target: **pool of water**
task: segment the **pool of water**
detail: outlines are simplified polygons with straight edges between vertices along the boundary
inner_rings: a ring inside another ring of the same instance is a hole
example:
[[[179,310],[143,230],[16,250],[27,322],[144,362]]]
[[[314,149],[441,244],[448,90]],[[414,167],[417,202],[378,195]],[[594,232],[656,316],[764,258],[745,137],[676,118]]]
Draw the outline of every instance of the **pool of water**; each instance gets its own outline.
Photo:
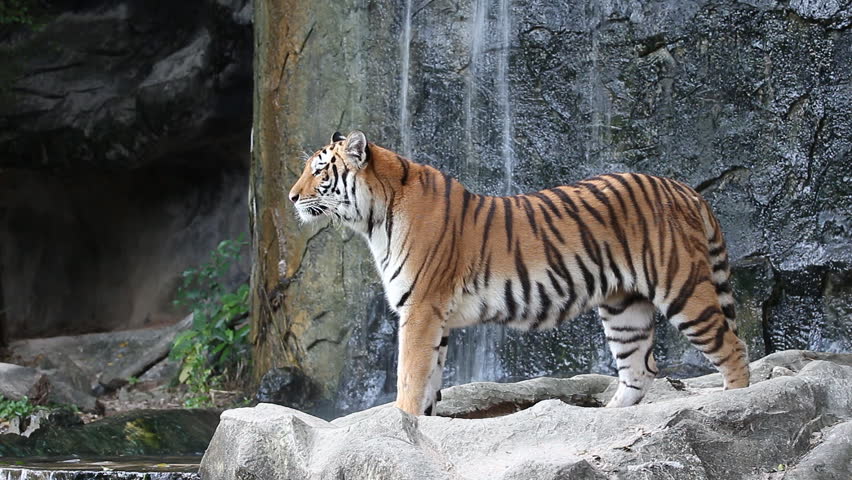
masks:
[[[0,458],[0,480],[103,480],[110,479],[133,480],[197,480],[201,477],[197,474],[201,459],[200,455],[189,457],[121,457],[96,459],[43,457],[33,458]]]

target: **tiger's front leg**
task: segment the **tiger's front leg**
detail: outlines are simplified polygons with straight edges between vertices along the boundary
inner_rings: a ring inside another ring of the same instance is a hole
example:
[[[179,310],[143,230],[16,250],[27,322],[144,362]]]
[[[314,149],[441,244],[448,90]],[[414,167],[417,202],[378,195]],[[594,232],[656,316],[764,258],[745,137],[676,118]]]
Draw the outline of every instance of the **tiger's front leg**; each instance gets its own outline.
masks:
[[[403,313],[399,336],[399,350],[397,392],[396,406],[412,415],[432,414],[441,384],[442,371],[447,347],[448,331],[444,316],[439,308],[430,307],[424,308],[410,307],[410,311]]]

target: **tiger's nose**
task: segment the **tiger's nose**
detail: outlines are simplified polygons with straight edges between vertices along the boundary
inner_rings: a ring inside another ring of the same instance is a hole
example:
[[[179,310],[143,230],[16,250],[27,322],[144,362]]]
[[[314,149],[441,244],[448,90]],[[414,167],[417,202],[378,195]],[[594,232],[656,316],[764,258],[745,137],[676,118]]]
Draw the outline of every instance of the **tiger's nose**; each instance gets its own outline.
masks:
[[[290,200],[295,204],[299,199],[300,197],[298,193],[293,193],[289,195]]]

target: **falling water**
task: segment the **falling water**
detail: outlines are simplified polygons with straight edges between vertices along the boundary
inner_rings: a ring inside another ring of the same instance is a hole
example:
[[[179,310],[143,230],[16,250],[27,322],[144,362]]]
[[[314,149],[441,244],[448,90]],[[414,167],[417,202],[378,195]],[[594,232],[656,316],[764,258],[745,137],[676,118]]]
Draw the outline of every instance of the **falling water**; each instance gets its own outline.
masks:
[[[498,100],[502,113],[503,120],[502,131],[502,152],[504,163],[504,194],[510,196],[513,192],[513,179],[515,159],[512,142],[512,124],[511,107],[509,95],[509,87],[508,70],[510,47],[510,35],[511,21],[509,7],[509,0],[500,0],[499,11],[500,51],[497,66],[497,84]]]
[[[488,78],[487,65],[496,65],[496,73],[493,69],[496,114],[485,117],[499,123],[492,127],[502,135],[498,153],[503,160],[503,194],[513,194],[513,177],[515,157],[512,147],[512,121],[509,94],[508,72],[510,33],[509,0],[499,0],[495,30],[488,28],[490,0],[474,0],[470,27],[470,58],[464,103],[465,115],[465,139],[467,143],[467,158],[463,161],[465,165],[477,158],[483,158],[482,153],[475,150],[474,139],[474,130],[483,102],[487,102],[488,90],[479,96],[479,81]],[[478,326],[453,332],[445,380],[447,384],[460,384],[475,381],[493,381],[506,377],[499,351],[506,339],[506,329],[498,326]],[[486,49],[485,45],[499,45],[499,49]],[[497,56],[489,63],[488,55]]]
[[[409,83],[410,57],[412,0],[406,0],[405,5],[403,21],[402,37],[400,43],[401,74],[400,85],[399,116],[399,120],[400,136],[403,156],[411,158],[411,134],[409,120],[408,103]]]
[[[473,107],[477,95],[478,77],[478,65],[481,60],[482,48],[488,10],[488,0],[474,0],[474,13],[470,31],[470,55],[469,66],[466,79],[466,93],[464,101],[466,154],[462,161],[462,171],[469,172],[468,167],[474,159],[480,155],[476,152],[473,139],[474,119],[477,111]]]

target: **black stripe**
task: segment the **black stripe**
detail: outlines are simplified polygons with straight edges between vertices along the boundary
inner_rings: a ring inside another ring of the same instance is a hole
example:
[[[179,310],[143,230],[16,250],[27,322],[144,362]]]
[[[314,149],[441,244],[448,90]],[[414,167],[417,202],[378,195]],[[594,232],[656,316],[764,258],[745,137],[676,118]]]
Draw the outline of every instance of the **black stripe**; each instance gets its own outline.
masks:
[[[637,390],[641,390],[641,388],[634,385],[628,383],[624,381],[622,381],[618,382],[624,385],[629,388]]]
[[[464,229],[464,222],[469,205],[472,195],[467,189],[463,189],[463,200],[462,205],[461,224],[461,228]]]
[[[477,195],[478,199],[478,202],[474,212],[474,222],[475,224],[477,220],[481,209],[483,205],[486,198],[486,196],[484,195]]]
[[[506,305],[508,313],[508,320],[512,320],[514,319],[517,307],[514,297],[512,289],[512,280],[506,280],[504,289],[504,293]]]
[[[621,344],[626,344],[648,339],[650,335],[649,332],[643,332],[624,339],[609,336],[609,335],[605,336],[606,340],[610,342]]]
[[[565,293],[550,269],[547,269],[546,272],[551,284],[551,285],[560,297],[565,295]]]
[[[697,264],[693,262],[688,278],[681,287],[678,295],[669,306],[666,313],[666,317],[669,321],[675,315],[681,312],[687,300],[692,296],[699,279],[698,277]]]
[[[613,289],[616,289],[624,283],[621,271],[616,262],[614,258],[608,243],[604,241],[604,255],[608,258],[609,262],[609,268],[613,273],[616,278],[616,282]],[[603,273],[600,275],[605,276],[605,274]]]
[[[565,241],[560,233],[553,223],[552,219],[543,206],[539,205],[541,211],[546,223],[551,231],[564,246]]]
[[[530,297],[530,282],[527,268],[522,259],[520,245],[516,245],[515,260],[515,264],[521,284],[523,293],[524,303],[529,305]]]
[[[394,273],[389,280],[389,284],[391,282],[398,276],[406,262],[409,257],[411,251],[410,248],[408,252]]]
[[[373,231],[374,216],[373,205],[372,207],[372,202],[371,200],[371,204],[368,217],[368,233],[368,238],[370,238],[371,239]]]
[[[714,306],[710,306],[705,308],[699,316],[692,320],[682,322],[676,327],[681,331],[683,331],[694,326],[701,324],[711,319],[715,315],[721,313],[719,309]]]
[[[732,289],[730,284],[728,281],[724,281],[726,282],[716,285],[715,286],[716,292],[717,294],[728,293],[732,293]]]
[[[594,296],[596,288],[595,283],[595,279],[588,268],[586,267],[579,254],[575,254],[575,258],[577,263],[581,270],[586,286],[586,290],[587,294],[586,296],[590,298]]]
[[[557,218],[561,219],[562,215],[561,213],[550,197],[541,192],[535,192],[528,195],[534,196],[539,199],[547,205]]]
[[[449,222],[449,218],[451,207],[451,178],[442,171],[438,173],[440,173],[443,177],[445,181],[445,208],[444,221],[445,227]]]
[[[667,263],[666,278],[666,283],[664,287],[667,292],[671,290],[677,273],[679,273],[680,261],[675,237],[672,230],[671,241],[671,246],[669,251],[670,255]],[[669,223],[670,230],[672,227],[672,223]]]
[[[727,322],[721,322],[720,326],[715,335],[713,339],[713,343],[710,348],[704,353],[708,354],[712,354],[720,350],[724,343],[724,335],[729,329]]]
[[[537,287],[539,296],[539,301],[541,308],[531,328],[535,329],[539,328],[542,323],[547,319],[552,302],[549,296],[546,292],[545,288],[542,283],[536,282]]]
[[[645,364],[646,370],[656,376],[659,372],[651,367],[650,365],[650,361],[653,350],[654,349],[650,348],[646,351],[645,358]]]
[[[440,346],[443,347],[449,346],[448,345],[449,336],[442,336],[439,347]]]
[[[598,222],[605,226],[607,225],[603,218],[598,211],[582,198],[579,199],[581,203],[592,215]]]
[[[403,174],[401,179],[401,183],[404,187],[407,183],[409,172],[409,166],[408,161],[404,159],[400,156],[396,154],[396,158],[399,162],[403,169]]]
[[[538,231],[537,224],[535,218],[535,212],[529,199],[525,196],[519,196],[523,204],[524,208],[526,214],[534,235],[538,237]]]
[[[728,261],[729,260],[725,259],[715,264],[712,267],[713,272],[721,271],[725,271],[728,269],[729,265]]]
[[[710,250],[707,254],[711,257],[715,257],[720,255],[725,252],[725,246],[724,244],[720,245],[720,246]]]
[[[481,244],[480,259],[484,256],[485,247],[489,238],[489,232],[491,227],[495,212],[496,201],[490,196],[491,203],[486,218],[483,234],[483,238]]]
[[[619,353],[616,356],[617,359],[622,360],[627,358],[637,351],[638,351],[638,346],[627,351]]]
[[[409,290],[402,295],[399,301],[396,306],[398,310],[405,302],[409,297],[412,291],[411,287]],[[413,284],[412,287],[413,289]]]
[[[722,306],[722,312],[725,317],[732,320],[736,319],[736,313],[734,304],[730,304]]]
[[[576,214],[579,210],[576,204],[570,197],[566,192],[559,188],[554,188],[556,189],[549,190],[559,197],[565,205],[564,206],[566,213],[572,214]],[[573,218],[576,215],[572,215]]]

